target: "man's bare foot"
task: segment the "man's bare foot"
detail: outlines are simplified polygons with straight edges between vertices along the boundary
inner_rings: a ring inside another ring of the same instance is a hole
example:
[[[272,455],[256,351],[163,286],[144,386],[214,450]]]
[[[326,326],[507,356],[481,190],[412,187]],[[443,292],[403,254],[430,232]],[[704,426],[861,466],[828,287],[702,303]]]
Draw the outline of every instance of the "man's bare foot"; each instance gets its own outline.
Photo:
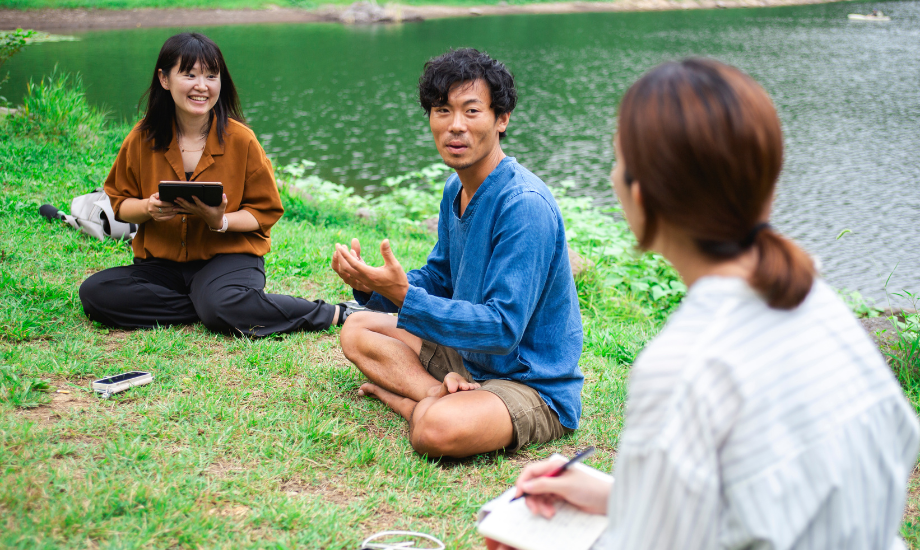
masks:
[[[417,403],[417,402],[384,389],[375,384],[369,382],[363,384],[359,387],[358,394],[362,396],[372,397],[376,398],[388,406],[408,421]]]
[[[359,387],[358,394],[360,396],[375,397],[380,398],[376,396],[378,391],[383,389],[375,384],[369,382],[363,384]]]
[[[452,372],[446,375],[443,381],[439,386],[435,386],[430,389],[428,393],[429,397],[443,397],[447,395],[461,391],[471,391],[479,388],[480,384],[473,382],[467,382],[463,377],[456,373]]]

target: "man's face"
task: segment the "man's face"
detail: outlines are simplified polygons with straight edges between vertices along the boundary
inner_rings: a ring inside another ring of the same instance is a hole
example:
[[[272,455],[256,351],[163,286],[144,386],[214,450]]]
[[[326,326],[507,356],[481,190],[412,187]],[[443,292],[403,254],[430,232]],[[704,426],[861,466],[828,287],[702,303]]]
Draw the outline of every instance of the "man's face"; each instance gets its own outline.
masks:
[[[431,108],[430,125],[438,151],[447,165],[459,171],[475,166],[500,148],[499,141],[499,133],[505,131],[510,118],[510,112],[497,116],[491,108],[491,95],[487,84],[481,79],[473,81],[457,83],[450,89],[446,105]]]

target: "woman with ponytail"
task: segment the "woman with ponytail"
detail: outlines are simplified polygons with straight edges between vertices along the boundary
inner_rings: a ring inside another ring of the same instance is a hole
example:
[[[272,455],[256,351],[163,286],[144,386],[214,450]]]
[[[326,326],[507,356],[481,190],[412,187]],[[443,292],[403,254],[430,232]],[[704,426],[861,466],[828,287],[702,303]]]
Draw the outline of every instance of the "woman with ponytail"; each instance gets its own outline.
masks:
[[[903,549],[899,535],[908,479],[917,455],[920,433],[917,418],[877,348],[833,291],[817,277],[810,257],[769,225],[770,209],[783,158],[781,126],[769,96],[753,79],[734,68],[710,60],[690,59],[653,68],[627,91],[620,108],[613,185],[641,248],[659,252],[673,264],[690,291],[658,337],[643,351],[632,368],[624,428],[619,439],[612,486],[573,468],[560,477],[541,477],[559,464],[549,459],[526,467],[516,484],[532,512],[550,517],[560,499],[610,519],[601,547],[614,549],[803,548]],[[491,549],[505,547],[488,540]]]

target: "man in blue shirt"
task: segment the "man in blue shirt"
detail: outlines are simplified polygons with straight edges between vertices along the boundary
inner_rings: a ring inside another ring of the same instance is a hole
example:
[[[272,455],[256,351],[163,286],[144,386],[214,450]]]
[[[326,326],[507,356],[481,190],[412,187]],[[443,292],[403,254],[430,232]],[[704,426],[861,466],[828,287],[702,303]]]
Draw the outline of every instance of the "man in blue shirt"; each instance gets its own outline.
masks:
[[[436,146],[445,163],[456,171],[446,183],[440,207],[437,242],[424,267],[405,274],[386,240],[381,244],[384,266],[368,267],[360,258],[360,243],[353,238],[351,248],[337,244],[331,267],[353,288],[356,300],[374,310],[399,312],[398,319],[378,312],[358,312],[349,316],[340,334],[344,354],[370,379],[358,392],[381,400],[409,421],[411,446],[418,452],[430,456],[463,457],[500,449],[515,451],[529,443],[543,443],[577,429],[581,408],[582,375],[578,367],[583,335],[576,290],[571,272],[561,212],[544,182],[502,152],[501,144],[517,99],[513,77],[504,65],[474,49],[450,51],[427,62],[419,86],[421,104],[427,114]]]

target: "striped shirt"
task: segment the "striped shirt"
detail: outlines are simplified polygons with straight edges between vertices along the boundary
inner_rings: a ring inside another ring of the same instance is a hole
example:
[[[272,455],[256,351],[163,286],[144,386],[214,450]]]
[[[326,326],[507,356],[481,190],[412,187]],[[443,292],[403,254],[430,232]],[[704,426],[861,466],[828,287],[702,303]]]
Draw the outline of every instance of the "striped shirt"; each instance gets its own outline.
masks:
[[[609,502],[610,527],[599,546],[616,550],[742,548],[771,549],[903,549],[898,533],[905,502],[907,479],[917,456],[920,433],[917,417],[876,347],[832,290],[818,279],[802,306],[790,311],[772,310],[741,278],[706,277],[698,281],[661,333],[638,358],[631,373],[626,417],[614,470],[616,480]]]

